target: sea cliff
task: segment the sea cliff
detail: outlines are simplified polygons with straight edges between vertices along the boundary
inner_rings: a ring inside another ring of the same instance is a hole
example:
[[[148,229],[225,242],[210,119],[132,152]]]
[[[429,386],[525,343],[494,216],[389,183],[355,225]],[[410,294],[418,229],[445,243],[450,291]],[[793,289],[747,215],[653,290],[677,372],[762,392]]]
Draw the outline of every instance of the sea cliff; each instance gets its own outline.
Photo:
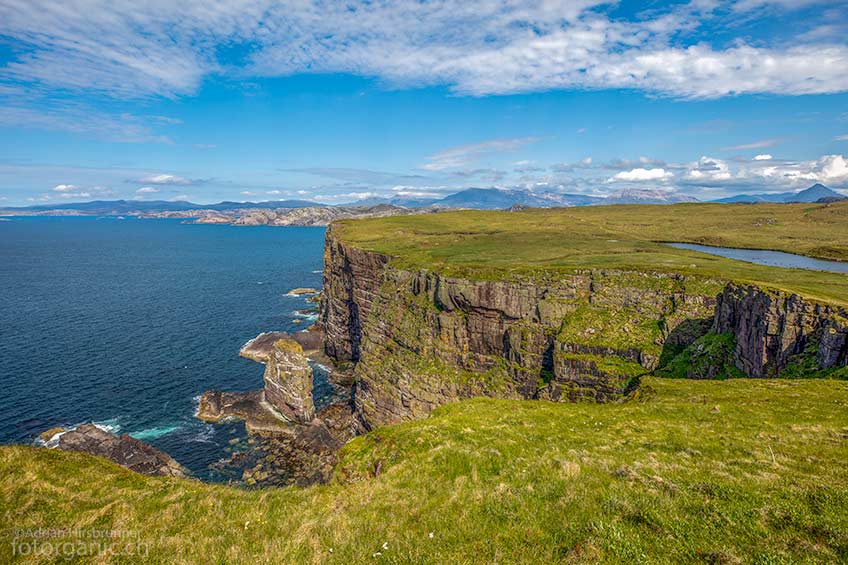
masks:
[[[348,244],[333,225],[326,234],[324,288],[320,320],[325,333],[325,352],[338,363],[354,363],[356,415],[365,430],[393,422],[423,417],[438,406],[454,400],[476,396],[523,399],[615,401],[625,397],[638,386],[639,378],[669,361],[694,358],[715,335],[731,346],[717,350],[727,358],[707,357],[704,372],[686,376],[775,376],[813,357],[813,370],[830,369],[846,365],[846,310],[806,300],[797,295],[738,285],[722,279],[660,272],[613,269],[580,269],[547,277],[505,277],[501,280],[475,280],[446,276],[427,269],[396,268],[392,257]],[[742,373],[730,375],[723,368],[725,363]]]

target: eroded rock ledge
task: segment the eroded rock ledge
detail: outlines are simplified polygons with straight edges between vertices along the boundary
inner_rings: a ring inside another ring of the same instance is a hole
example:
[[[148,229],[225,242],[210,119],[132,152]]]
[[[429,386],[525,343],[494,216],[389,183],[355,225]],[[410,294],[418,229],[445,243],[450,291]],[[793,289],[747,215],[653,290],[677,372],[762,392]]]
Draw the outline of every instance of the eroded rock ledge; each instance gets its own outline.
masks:
[[[84,424],[73,430],[62,433],[58,443],[58,449],[76,451],[106,458],[128,469],[145,475],[183,477],[188,476],[189,472],[167,454],[142,441],[125,434],[119,436],[99,428],[92,424]]]

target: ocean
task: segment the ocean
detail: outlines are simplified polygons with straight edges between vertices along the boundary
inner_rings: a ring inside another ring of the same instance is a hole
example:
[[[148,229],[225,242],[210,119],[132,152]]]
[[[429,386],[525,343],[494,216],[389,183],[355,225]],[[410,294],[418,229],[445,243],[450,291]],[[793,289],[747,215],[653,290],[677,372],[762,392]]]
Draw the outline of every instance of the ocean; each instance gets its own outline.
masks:
[[[115,432],[128,433],[167,452],[203,480],[224,480],[210,465],[227,455],[230,445],[246,434],[242,423],[207,424],[194,419],[198,396],[208,389],[244,391],[262,388],[263,365],[238,357],[240,346],[263,331],[300,331],[312,323],[314,315],[296,313],[311,306],[305,298],[285,295],[293,287],[320,287],[324,227],[249,227],[181,224],[179,220],[31,217],[0,221],[0,395],[0,443],[35,443],[40,432],[55,426],[67,427],[93,421]],[[327,375],[316,371],[316,388],[320,388]]]

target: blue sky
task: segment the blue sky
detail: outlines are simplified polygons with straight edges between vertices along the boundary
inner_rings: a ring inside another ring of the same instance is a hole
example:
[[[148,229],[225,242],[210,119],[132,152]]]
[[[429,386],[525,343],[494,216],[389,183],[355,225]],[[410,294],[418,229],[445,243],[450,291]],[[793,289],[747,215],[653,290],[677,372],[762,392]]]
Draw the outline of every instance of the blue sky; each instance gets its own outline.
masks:
[[[264,0],[205,2],[67,0],[62,2],[0,0],[0,206],[106,199],[187,199],[198,202],[306,199],[335,204],[372,196],[438,196],[467,187],[495,187],[605,195],[631,188],[679,191],[705,200],[738,193],[798,190],[817,182],[848,190],[848,6],[845,1],[789,0],[597,2],[593,0],[376,2],[272,2]]]

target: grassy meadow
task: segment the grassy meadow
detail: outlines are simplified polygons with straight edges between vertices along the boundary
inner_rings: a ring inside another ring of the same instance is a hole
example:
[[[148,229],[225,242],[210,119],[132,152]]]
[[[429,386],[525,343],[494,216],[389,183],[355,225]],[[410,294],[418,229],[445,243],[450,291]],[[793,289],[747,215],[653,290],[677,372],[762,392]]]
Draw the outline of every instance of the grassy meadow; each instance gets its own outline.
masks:
[[[842,274],[762,266],[661,245],[668,241],[741,248],[774,250],[833,260],[848,261],[848,202],[829,204],[706,204],[599,206],[550,209],[535,209],[518,212],[464,211],[340,222],[336,228],[344,240],[362,248],[394,255],[399,266],[429,268],[447,274],[475,278],[500,278],[507,276],[555,277],[558,272],[590,268],[628,269],[675,273],[752,283],[797,293],[813,299],[842,304],[848,303],[848,277]]]
[[[143,477],[103,460],[79,454],[19,446],[0,446],[1,562],[11,561],[15,528],[73,528],[137,532],[138,540],[115,540],[112,555],[96,558],[100,561],[151,563],[462,563],[497,562],[704,563],[833,563],[848,559],[848,382],[819,380],[763,380],[699,381],[646,378],[638,398],[622,404],[561,404],[538,401],[468,400],[440,408],[428,419],[386,427],[354,440],[344,448],[332,485],[252,490],[187,480]],[[48,555],[34,561],[53,562]]]

